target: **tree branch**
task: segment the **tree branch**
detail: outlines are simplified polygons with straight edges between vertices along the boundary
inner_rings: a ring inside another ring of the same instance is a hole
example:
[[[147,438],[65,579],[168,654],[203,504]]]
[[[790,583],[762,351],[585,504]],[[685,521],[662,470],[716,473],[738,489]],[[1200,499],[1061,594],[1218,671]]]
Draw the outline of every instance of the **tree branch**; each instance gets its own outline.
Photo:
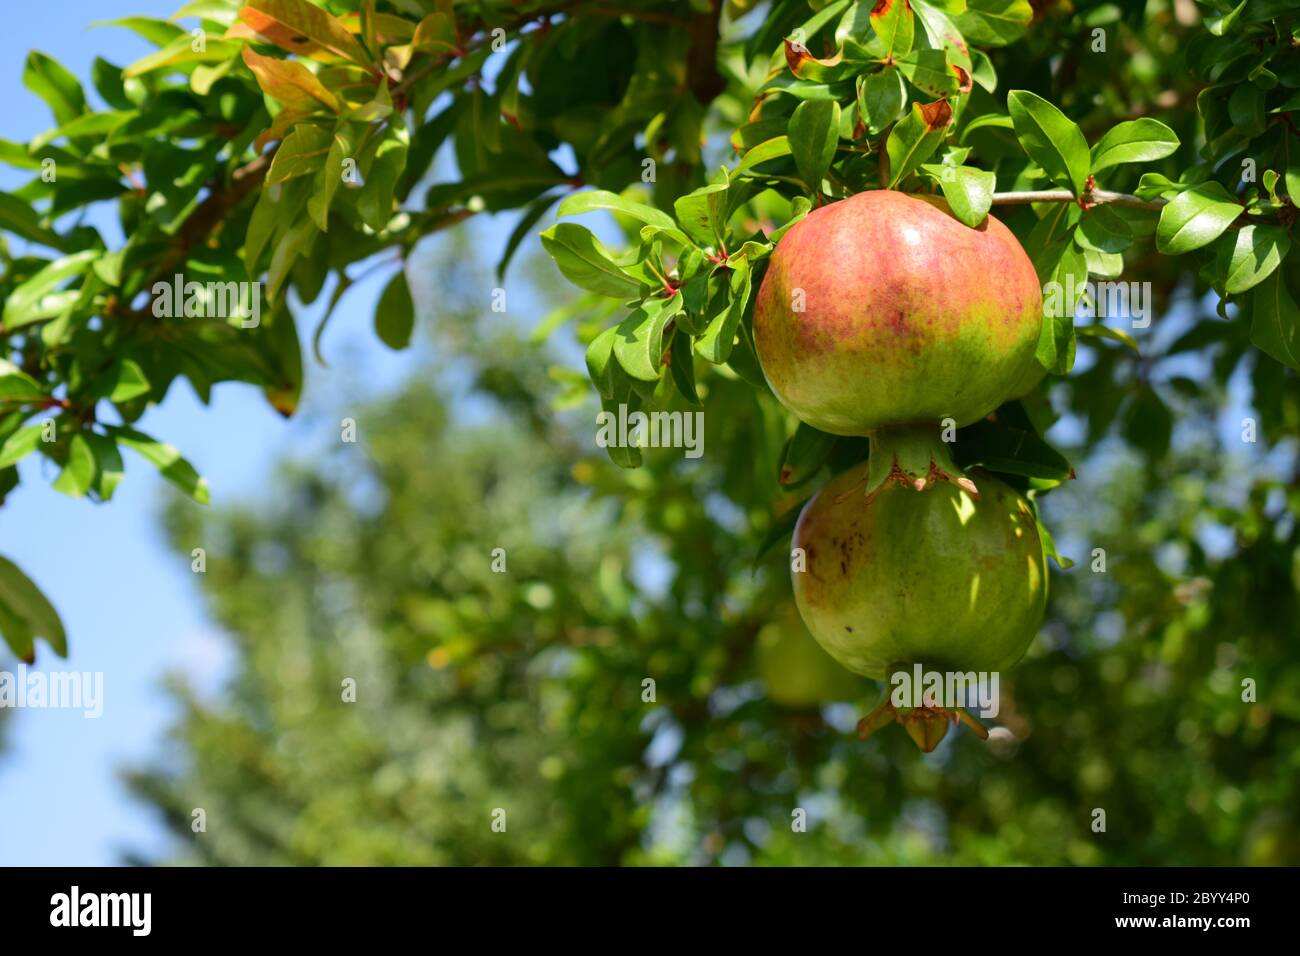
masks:
[[[274,155],[273,150],[250,161],[234,171],[228,184],[220,181],[213,184],[207,197],[199,204],[182,225],[173,242],[161,258],[153,277],[145,288],[165,278],[176,266],[184,263],[195,243],[205,239],[244,199],[260,187],[268,171]]]
[[[1067,190],[1046,190],[1042,191],[1007,192],[993,193],[992,205],[1020,205],[1044,202],[1079,202],[1078,197]],[[1168,202],[1162,199],[1144,200],[1134,195],[1104,190],[1091,190],[1084,193],[1083,200],[1086,205],[1111,204],[1131,208],[1159,211]]]
[[[695,98],[701,105],[708,105],[726,89],[726,80],[718,70],[717,61],[719,37],[719,26],[722,8],[721,0],[712,0],[709,11],[692,13],[688,28],[691,38],[691,44],[687,58],[687,84]]]

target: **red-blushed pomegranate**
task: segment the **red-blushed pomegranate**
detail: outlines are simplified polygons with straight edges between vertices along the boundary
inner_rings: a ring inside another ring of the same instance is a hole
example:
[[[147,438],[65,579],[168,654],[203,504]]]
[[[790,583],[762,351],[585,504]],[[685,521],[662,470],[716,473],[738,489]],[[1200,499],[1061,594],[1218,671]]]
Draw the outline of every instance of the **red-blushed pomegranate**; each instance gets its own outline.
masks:
[[[793,545],[803,550],[805,567],[792,573],[794,595],[802,618],[817,642],[848,670],[879,680],[920,663],[927,672],[1002,672],[1012,667],[1024,654],[1043,620],[1047,595],[1046,559],[1033,512],[1022,495],[989,474],[978,475],[978,497],[956,482],[938,481],[919,491],[908,480],[886,480],[868,495],[869,465],[865,462],[834,477],[805,506],[794,532]],[[859,725],[864,735],[895,716],[924,750],[933,749],[946,731],[948,721],[960,718],[979,728],[964,712],[919,708],[895,714],[888,704]]]
[[[1031,375],[1042,319],[1042,295],[1035,269],[1014,235],[992,215],[972,229],[954,217],[940,198],[878,189],[812,211],[780,238],[757,296],[753,322],[757,350],[766,379],[779,400],[803,422],[834,435],[865,435],[882,426],[938,422],[950,416],[960,427],[987,416]]]

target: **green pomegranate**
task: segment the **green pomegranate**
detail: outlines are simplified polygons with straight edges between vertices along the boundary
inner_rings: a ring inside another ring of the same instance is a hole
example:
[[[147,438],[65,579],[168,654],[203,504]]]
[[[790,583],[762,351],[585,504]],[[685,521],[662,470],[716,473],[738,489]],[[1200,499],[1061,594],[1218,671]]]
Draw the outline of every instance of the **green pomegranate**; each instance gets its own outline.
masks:
[[[1047,593],[1045,557],[1032,510],[1016,491],[990,475],[980,475],[978,498],[954,483],[939,482],[919,492],[904,484],[889,481],[869,496],[862,493],[869,477],[866,462],[835,477],[807,503],[795,529],[794,546],[803,549],[807,569],[793,574],[794,593],[802,618],[817,641],[848,670],[883,681],[893,665],[918,663],[943,670],[1003,671],[1022,657],[1043,618]]]
[[[1046,560],[1034,513],[1022,495],[990,475],[979,474],[977,494],[968,482],[935,481],[922,490],[892,469],[893,480],[880,480],[868,462],[837,475],[806,504],[794,532],[794,546],[803,550],[806,565],[792,574],[796,602],[804,622],[820,645],[849,670],[878,680],[915,665],[941,672],[1003,672],[1023,656],[1043,619],[1047,594]],[[896,714],[888,701],[858,726],[863,736],[892,718],[900,720],[924,751],[933,750],[951,722],[961,718],[984,736],[983,728],[963,711],[919,708]]]
[[[814,707],[833,701],[850,699],[860,696],[867,687],[841,667],[819,647],[806,628],[793,603],[789,603],[757,634],[756,661],[758,673],[767,689],[769,698],[778,705],[794,709]]]
[[[973,229],[953,217],[942,199],[878,189],[817,209],[792,227],[778,243],[757,297],[753,322],[756,347],[766,379],[779,400],[806,424],[836,435],[866,435],[883,426],[938,422],[950,417],[960,427],[986,416],[1032,378],[1042,317],[1042,292],[1033,265],[1013,234],[991,215]]]

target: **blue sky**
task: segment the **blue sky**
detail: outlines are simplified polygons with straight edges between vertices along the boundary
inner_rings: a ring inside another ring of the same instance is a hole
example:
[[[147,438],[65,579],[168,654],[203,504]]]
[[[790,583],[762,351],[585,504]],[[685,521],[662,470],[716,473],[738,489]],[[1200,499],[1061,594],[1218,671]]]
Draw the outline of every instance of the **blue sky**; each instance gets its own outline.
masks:
[[[166,848],[165,836],[152,811],[132,800],[118,780],[119,768],[155,756],[174,711],[160,685],[166,671],[184,671],[205,687],[216,687],[228,662],[218,633],[204,614],[189,556],[166,547],[155,519],[164,488],[151,466],[127,453],[127,476],[109,505],[73,500],[50,489],[51,475],[34,455],[22,464],[23,483],[0,510],[0,551],[30,574],[58,606],[71,639],[71,657],[62,663],[45,649],[38,666],[104,672],[104,716],[91,721],[72,711],[18,710],[7,728],[8,749],[0,756],[0,865],[106,865],[118,863],[124,848],[147,851]],[[211,407],[203,407],[186,385],[174,387],[164,406],[148,411],[141,426],[148,433],[179,446],[209,482],[214,503],[271,493],[265,481],[270,465],[287,450],[320,445],[322,428],[336,426],[311,413],[337,404],[324,397],[355,392],[359,380],[396,385],[411,366],[411,359],[388,352],[370,332],[374,307],[387,276],[380,274],[350,292],[331,321],[324,351],[336,360],[326,369],[308,359],[307,381],[300,415],[288,423],[273,412],[256,389],[233,384],[215,388]],[[6,106],[0,137],[21,142],[52,126],[44,103],[21,86],[21,70],[29,49],[40,49],[59,60],[83,81],[97,109],[88,71],[96,54],[123,66],[151,49],[144,41],[122,28],[90,28],[89,23],[131,15],[170,16],[182,0],[45,0],[25,6],[0,35],[0,99]],[[13,189],[26,180],[20,172],[0,167],[0,189]],[[311,308],[298,316],[300,329],[309,337],[319,310]],[[93,222],[116,242],[112,215],[101,215]],[[0,669],[13,669],[13,662],[0,655]]]

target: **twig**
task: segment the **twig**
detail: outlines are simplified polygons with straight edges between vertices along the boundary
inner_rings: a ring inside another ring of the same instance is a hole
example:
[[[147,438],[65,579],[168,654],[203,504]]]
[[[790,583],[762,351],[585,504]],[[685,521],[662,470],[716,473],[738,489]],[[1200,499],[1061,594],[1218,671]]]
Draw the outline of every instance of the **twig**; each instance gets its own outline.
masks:
[[[1077,202],[1081,199],[1067,190],[1045,190],[1041,191],[1029,191],[993,193],[992,205],[1019,205],[1044,202]],[[1158,211],[1168,202],[1164,199],[1144,200],[1134,195],[1104,190],[1091,190],[1084,192],[1082,199],[1086,205],[1112,204],[1125,207]]]

